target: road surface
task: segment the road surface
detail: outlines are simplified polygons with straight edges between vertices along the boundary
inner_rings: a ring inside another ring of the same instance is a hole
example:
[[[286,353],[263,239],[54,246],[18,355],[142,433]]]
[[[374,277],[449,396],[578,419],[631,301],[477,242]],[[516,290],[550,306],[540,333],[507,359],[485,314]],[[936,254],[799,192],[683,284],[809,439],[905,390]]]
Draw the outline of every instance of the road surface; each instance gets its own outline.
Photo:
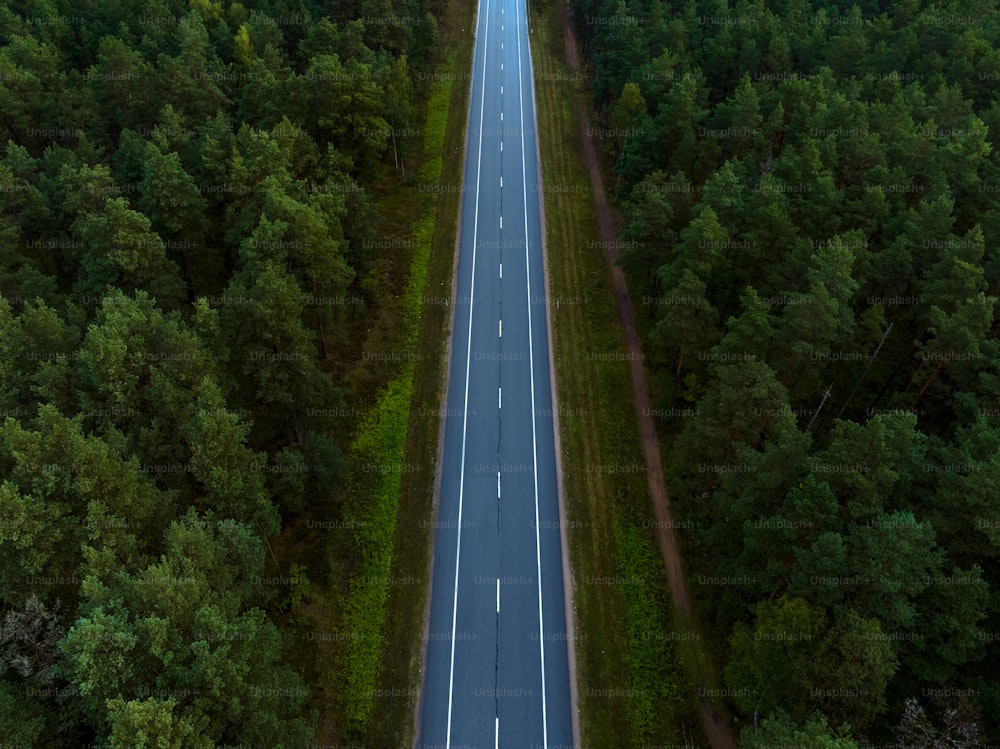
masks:
[[[480,0],[477,19],[451,352],[425,666],[418,740],[419,747],[493,747],[567,749],[573,745],[562,552],[561,548],[540,221],[536,133],[525,0]]]

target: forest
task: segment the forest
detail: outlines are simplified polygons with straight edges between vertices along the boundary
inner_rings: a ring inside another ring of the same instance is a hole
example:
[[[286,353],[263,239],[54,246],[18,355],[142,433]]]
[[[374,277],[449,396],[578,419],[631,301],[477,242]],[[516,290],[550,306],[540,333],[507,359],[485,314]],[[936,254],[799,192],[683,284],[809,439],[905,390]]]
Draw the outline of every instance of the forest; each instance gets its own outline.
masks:
[[[316,718],[305,677],[288,663],[290,634],[275,622],[303,599],[302,570],[277,562],[271,543],[309,507],[333,508],[320,522],[347,530],[334,537],[339,558],[357,557],[363,535],[343,500],[347,448],[376,381],[351,374],[366,352],[357,343],[383,301],[377,263],[404,241],[386,237],[372,194],[378,179],[403,179],[403,154],[417,142],[416,106],[426,93],[437,50],[437,9],[424,0],[268,0],[222,3],[211,0],[13,0],[0,6],[0,744],[29,747],[303,747],[313,739]],[[390,356],[373,354],[363,368],[388,374],[400,366]]]
[[[806,0],[569,0],[574,23],[585,50],[598,138],[612,169],[621,213],[619,260],[640,310],[670,470],[667,482],[684,544],[688,578],[710,637],[742,747],[970,747],[1000,743],[1000,365],[997,310],[1000,272],[1000,13],[992,0],[813,2]]]

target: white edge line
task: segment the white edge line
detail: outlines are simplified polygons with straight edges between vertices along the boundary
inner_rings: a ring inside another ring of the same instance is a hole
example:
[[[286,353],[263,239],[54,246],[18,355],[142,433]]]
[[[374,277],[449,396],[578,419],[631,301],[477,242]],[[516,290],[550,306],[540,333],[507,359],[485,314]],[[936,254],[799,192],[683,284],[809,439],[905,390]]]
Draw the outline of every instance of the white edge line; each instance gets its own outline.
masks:
[[[560,424],[558,405],[558,391],[555,374],[552,323],[551,315],[546,314],[547,339],[550,356],[549,378],[553,402],[552,415],[560,525],[560,536],[563,564],[564,603],[567,635],[567,649],[571,711],[572,746],[581,747],[581,739],[578,688],[576,677],[576,642],[573,601],[574,587],[569,557],[569,547],[567,533],[567,513],[561,455]],[[545,226],[545,212],[542,169],[538,134],[537,105],[534,89],[532,85],[533,116],[536,135],[536,177],[539,185],[538,198],[543,268],[543,284],[546,299],[551,299],[548,266]],[[533,79],[533,64],[529,45],[528,65]]]
[[[451,382],[451,364],[453,349],[453,336],[457,315],[458,282],[453,282],[451,286],[451,299],[444,353],[446,364],[440,388],[442,402],[446,404]],[[425,641],[421,651],[421,670],[422,676],[421,691],[416,703],[413,718],[413,738],[412,749],[418,749],[423,725],[423,711],[426,694],[426,684],[429,638],[425,637]],[[441,467],[443,460],[447,418],[441,418],[439,422],[435,477],[432,504],[435,517],[439,514],[442,477]],[[423,627],[425,633],[429,632],[434,591],[434,561],[438,552],[436,534],[432,534],[432,541],[427,565],[428,587],[424,610]],[[463,221],[463,211],[466,201],[466,194],[463,190],[459,203],[453,253],[451,277],[454,281],[458,277]],[[463,139],[462,169],[464,173],[468,151],[469,133],[474,112],[473,106],[474,79],[469,75],[469,101]],[[478,39],[478,6],[477,2],[477,26],[472,31],[474,39]],[[470,66],[474,69],[475,53],[476,46],[474,41],[473,59]]]
[[[453,702],[454,667],[457,620],[457,606],[462,526],[462,518],[468,406],[469,378],[471,355],[471,337],[474,300],[476,252],[480,185],[486,75],[486,66],[488,54],[488,23],[486,23],[483,48],[483,73],[477,165],[477,181],[473,236],[473,248],[470,287],[470,296],[465,389],[463,415],[463,430],[459,501],[456,537],[456,554],[450,663],[446,749],[450,749],[450,742]],[[487,0],[486,17],[488,21],[489,0]]]
[[[523,89],[523,66],[521,62],[520,27],[520,9],[517,10],[517,42],[519,69],[518,74],[520,129],[522,152],[522,192],[525,221],[525,246],[529,347],[529,367],[531,388],[533,466],[535,518],[536,562],[538,577],[539,636],[543,733],[543,748],[547,749],[547,715],[545,673],[544,627],[540,551],[536,425],[537,414],[535,409],[532,330],[531,303],[530,259],[528,247],[527,189],[524,138],[523,111],[524,106]]]

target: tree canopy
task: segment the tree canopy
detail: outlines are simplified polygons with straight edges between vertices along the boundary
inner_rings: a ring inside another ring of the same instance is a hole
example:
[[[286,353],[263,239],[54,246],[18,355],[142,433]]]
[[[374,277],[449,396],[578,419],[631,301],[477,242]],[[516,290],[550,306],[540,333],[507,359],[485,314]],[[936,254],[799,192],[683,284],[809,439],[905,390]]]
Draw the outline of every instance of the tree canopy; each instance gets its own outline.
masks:
[[[342,407],[374,396],[347,373],[360,359],[367,314],[384,302],[364,280],[379,262],[386,221],[374,208],[373,189],[380,180],[400,180],[415,141],[410,135],[436,59],[437,21],[427,0],[331,3],[282,1],[82,3],[12,2],[0,9],[0,739],[5,745],[142,747],[305,746],[315,738],[314,697],[289,653],[290,629],[280,588],[290,586],[274,540],[310,512],[328,512],[343,489],[344,450],[363,409]],[[363,556],[353,534],[342,534],[333,553],[346,560]]]
[[[671,465],[672,512],[683,520],[692,574],[736,583],[697,589],[729,647],[721,657],[736,714],[756,727],[743,732],[746,746],[844,746],[895,741],[901,720],[911,746],[932,746],[938,737],[1000,739],[995,685],[1000,568],[997,563],[998,320],[1000,221],[1000,16],[992,5],[949,2],[764,3],[747,0],[571,0],[572,16],[592,70],[592,104],[600,122],[629,131],[627,140],[603,143],[613,164],[622,211],[620,264],[645,316],[646,346],[656,385],[653,398],[696,415],[663,423]]]

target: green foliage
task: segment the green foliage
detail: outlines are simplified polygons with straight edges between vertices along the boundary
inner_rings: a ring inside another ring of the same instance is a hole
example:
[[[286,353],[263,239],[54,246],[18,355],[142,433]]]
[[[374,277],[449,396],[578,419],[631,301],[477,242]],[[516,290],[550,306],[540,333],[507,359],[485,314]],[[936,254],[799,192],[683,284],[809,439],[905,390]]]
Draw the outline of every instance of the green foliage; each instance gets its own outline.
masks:
[[[668,594],[662,580],[647,579],[651,570],[663,570],[657,559],[657,549],[652,540],[626,521],[619,521],[616,531],[618,547],[618,573],[624,582],[621,587],[628,626],[629,657],[634,695],[631,699],[630,717],[636,737],[647,741],[656,736],[657,724],[664,714],[672,714],[682,701],[681,675],[670,671],[668,664],[673,663],[672,642],[662,635],[664,623],[668,620],[664,604]]]
[[[413,363],[411,358],[380,395],[377,404],[361,424],[349,451],[353,467],[350,478],[352,508],[358,527],[356,542],[361,550],[362,562],[352,579],[344,617],[344,629],[353,633],[356,643],[345,666],[347,686],[345,690],[346,713],[352,729],[361,729],[371,712],[383,644],[382,633],[386,603],[392,578],[391,568],[406,437],[412,397]],[[432,201],[415,224],[413,232],[414,251],[411,258],[408,282],[403,294],[401,316],[404,324],[396,343],[398,349],[409,350],[415,345],[429,263],[430,245],[434,229],[433,209],[435,205]],[[444,135],[443,124],[449,99],[440,92],[450,90],[450,82],[438,87],[430,99],[425,146],[428,154],[439,154]],[[431,160],[422,174],[433,181],[440,177],[440,162]]]
[[[792,746],[802,749],[857,749],[859,745],[847,735],[845,729],[831,730],[828,726],[826,718],[822,715],[810,717],[801,727],[780,710],[774,714],[762,720],[759,726],[749,726],[743,729],[741,744],[749,749],[767,749],[780,746]]]
[[[128,572],[101,564],[101,550],[87,548],[90,569],[84,581],[85,614],[59,644],[96,729],[104,725],[103,708],[119,742],[125,738],[127,726],[158,725],[181,740],[191,734],[217,742],[226,738],[270,745],[307,739],[312,733],[303,719],[296,717],[307,693],[299,677],[280,662],[281,635],[260,609],[247,604],[268,581],[262,575],[264,559],[263,544],[253,531],[232,521],[204,521],[193,510],[166,530],[164,551],[158,562]]]
[[[353,727],[362,726],[367,718],[375,692],[375,681],[381,656],[381,631],[389,588],[404,444],[409,412],[411,373],[391,382],[373,412],[362,425],[349,454],[357,466],[352,474],[352,493],[359,508],[367,504],[368,509],[357,521],[359,528],[357,542],[362,552],[362,563],[351,585],[351,593],[345,613],[345,630],[353,633],[358,645],[352,650],[346,676],[347,683],[343,698],[348,702],[347,715]],[[367,467],[369,479],[365,481],[362,466]]]
[[[448,103],[451,97],[452,81],[450,77],[446,77],[436,84],[429,94],[425,124],[423,150],[428,157],[422,164],[418,179],[434,181],[438,179],[442,170],[441,151],[444,143],[448,112]]]
[[[282,609],[290,611],[294,611],[299,608],[305,599],[309,596],[310,588],[310,583],[306,575],[306,568],[302,565],[293,562],[289,571],[290,585],[290,590],[288,596],[282,605]]]
[[[191,448],[190,470],[194,477],[204,487],[204,507],[210,517],[240,519],[251,524],[262,538],[266,538],[278,531],[279,523],[276,512],[265,491],[262,462],[245,444],[250,428],[236,415],[226,411],[219,387],[209,378],[200,384],[195,416],[189,424],[185,435]]]
[[[615,161],[622,212],[620,260],[633,294],[643,298],[648,360],[664,389],[653,397],[697,412],[669,436],[672,503],[702,527],[689,535],[691,573],[741,580],[718,591],[706,585],[704,614],[731,638],[726,677],[759,694],[734,699],[741,719],[773,715],[743,736],[748,745],[840,746],[857,739],[887,742],[912,691],[994,684],[1000,651],[983,629],[996,626],[996,456],[1000,347],[996,314],[1000,269],[993,250],[1000,241],[995,198],[1000,171],[997,9],[989,7],[970,16],[956,4],[862,2],[856,5],[571,0],[571,12],[593,75],[592,93],[599,122],[611,128],[636,128],[627,139],[605,139],[605,158]],[[772,651],[754,633],[769,632],[784,615],[789,627],[822,621],[811,656],[790,643]],[[981,709],[986,736],[1000,736],[986,690],[968,699],[970,715]],[[866,689],[864,700],[809,699],[808,689],[849,689]],[[826,729],[849,723],[849,734]]]
[[[167,700],[151,699],[125,701],[121,699],[108,700],[108,711],[112,726],[109,744],[112,749],[182,749],[187,746],[196,749],[208,749],[214,745],[209,738],[198,733],[198,727],[190,721],[175,717],[176,700],[172,697]]]
[[[813,659],[816,647],[827,627],[825,612],[802,599],[782,597],[772,604],[763,602],[757,607],[757,622],[752,631],[741,623],[737,625],[730,643],[732,657],[726,669],[726,680],[737,693],[736,701],[744,713],[760,712],[767,714],[781,707],[801,716],[811,702],[809,692],[812,682]]]
[[[379,251],[383,217],[377,216],[368,193],[400,161],[411,159],[421,143],[390,135],[411,130],[424,88],[414,81],[435,59],[436,20],[421,3],[371,3],[332,10],[316,3],[145,2],[89,8],[83,17],[50,3],[14,5],[0,13],[0,431],[0,739],[28,746],[302,746],[313,739],[305,683],[285,665],[282,638],[267,615],[304,608],[312,593],[302,565],[291,565],[295,583],[285,600],[264,575],[265,547],[288,555],[283,533],[343,494],[346,443],[356,420],[336,417],[346,399],[369,395],[348,378],[372,312],[395,305],[384,293],[359,306],[361,276],[385,265]],[[402,328],[415,331],[433,221],[429,211],[415,234],[420,242]],[[433,139],[440,152],[451,86],[443,85],[434,106]],[[364,563],[371,541],[343,535],[335,554]],[[389,513],[389,486],[381,496],[356,496],[356,515]],[[403,376],[386,406],[405,425],[410,388]],[[413,25],[367,25],[353,17],[359,13],[413,17]],[[385,611],[363,609],[378,629]]]

